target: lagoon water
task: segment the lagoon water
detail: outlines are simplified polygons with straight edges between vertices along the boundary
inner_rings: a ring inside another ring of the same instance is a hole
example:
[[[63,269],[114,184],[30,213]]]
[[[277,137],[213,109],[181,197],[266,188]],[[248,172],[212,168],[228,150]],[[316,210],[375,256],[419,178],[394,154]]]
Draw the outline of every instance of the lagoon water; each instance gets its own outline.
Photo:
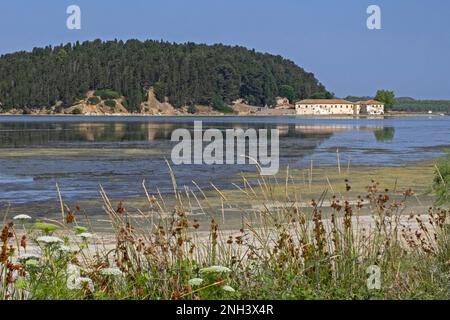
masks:
[[[66,200],[86,199],[97,197],[100,184],[113,197],[131,197],[143,195],[141,185],[144,178],[150,190],[158,188],[163,193],[172,190],[165,159],[169,159],[174,143],[170,141],[173,130],[180,128],[192,129],[195,121],[203,121],[203,129],[216,128],[223,130],[230,128],[280,129],[280,167],[307,167],[313,159],[315,165],[336,165],[336,152],[338,148],[341,162],[347,164],[349,160],[354,165],[401,166],[413,161],[434,159],[444,154],[443,147],[450,146],[450,117],[395,117],[368,119],[362,118],[243,117],[96,117],[54,116],[50,117],[36,116],[0,116],[0,206],[56,199],[55,186],[58,182]],[[223,188],[232,187],[232,182],[238,182],[240,172],[257,172],[254,165],[183,165],[173,167],[179,185],[192,185],[193,180],[202,187],[209,187],[210,183]]]

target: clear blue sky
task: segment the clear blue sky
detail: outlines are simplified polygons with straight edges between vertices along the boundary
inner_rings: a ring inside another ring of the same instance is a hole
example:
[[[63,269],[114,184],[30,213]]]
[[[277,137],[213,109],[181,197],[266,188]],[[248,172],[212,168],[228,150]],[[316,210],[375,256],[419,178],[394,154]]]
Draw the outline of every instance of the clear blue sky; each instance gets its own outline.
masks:
[[[354,95],[373,95],[378,88],[394,89],[398,96],[411,96],[419,98],[450,98],[450,0],[302,0],[132,0],[125,1],[113,0],[42,0],[36,1],[22,0],[6,1],[0,1],[0,53],[29,50],[36,46],[99,38],[104,39],[163,39],[168,41],[237,44],[260,51],[283,55],[315,74],[328,88],[339,96]],[[71,4],[78,4],[82,10],[82,31],[69,31],[66,27],[66,7]],[[378,4],[382,10],[382,30],[369,31],[366,27],[366,10],[369,4]]]

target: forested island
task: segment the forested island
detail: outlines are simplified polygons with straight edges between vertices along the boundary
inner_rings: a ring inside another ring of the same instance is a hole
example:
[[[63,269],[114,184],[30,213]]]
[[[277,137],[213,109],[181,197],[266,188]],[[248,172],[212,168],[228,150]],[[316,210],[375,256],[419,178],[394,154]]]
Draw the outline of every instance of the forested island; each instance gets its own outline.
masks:
[[[188,107],[199,105],[209,106],[220,111],[226,111],[228,105],[239,99],[252,106],[273,106],[278,95],[287,96],[291,99],[318,98],[327,98],[332,96],[313,74],[304,70],[293,62],[282,57],[247,49],[239,46],[209,45],[189,43],[179,44],[160,41],[117,40],[104,42],[100,40],[79,42],[52,47],[36,48],[29,52],[19,52],[0,56],[0,107],[4,113],[12,109],[29,111],[38,108],[63,110],[79,103],[95,105],[100,104],[106,108],[120,105],[119,111],[125,109],[129,112],[141,112],[143,102],[148,101],[150,88],[159,102],[168,103],[175,108]]]

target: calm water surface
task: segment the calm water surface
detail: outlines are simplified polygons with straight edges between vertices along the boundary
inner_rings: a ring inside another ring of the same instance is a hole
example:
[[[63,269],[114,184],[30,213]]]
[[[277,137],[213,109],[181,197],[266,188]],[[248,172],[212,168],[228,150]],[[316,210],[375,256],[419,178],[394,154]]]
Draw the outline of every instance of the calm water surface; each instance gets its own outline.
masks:
[[[346,163],[350,160],[353,165],[403,165],[407,162],[436,158],[444,153],[440,147],[450,145],[450,117],[396,117],[379,119],[273,117],[156,117],[30,117],[0,116],[0,207],[10,203],[28,203],[56,198],[54,184],[58,183],[66,199],[80,199],[97,197],[100,183],[112,197],[130,197],[142,195],[141,183],[144,178],[151,190],[158,188],[163,192],[168,192],[171,188],[164,159],[170,159],[171,150],[174,145],[170,140],[172,131],[178,128],[192,129],[194,120],[202,120],[204,129],[215,128],[223,130],[230,128],[280,129],[280,166],[302,167],[309,164],[312,159],[316,165],[334,165],[336,161],[336,150],[339,149],[341,161]],[[192,179],[203,187],[208,187],[212,181],[218,187],[231,187],[231,182],[236,182],[239,172],[256,172],[253,165],[226,166],[184,165],[173,167],[180,185],[191,185]]]

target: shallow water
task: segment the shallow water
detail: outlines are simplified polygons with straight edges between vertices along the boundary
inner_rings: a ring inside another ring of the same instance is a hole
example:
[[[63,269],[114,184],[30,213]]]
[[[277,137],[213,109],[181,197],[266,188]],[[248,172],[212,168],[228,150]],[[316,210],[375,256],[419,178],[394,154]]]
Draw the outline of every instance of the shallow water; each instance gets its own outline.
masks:
[[[343,166],[349,164],[400,166],[407,162],[437,158],[444,153],[441,147],[450,145],[450,117],[392,117],[381,119],[274,117],[92,117],[56,116],[48,117],[0,116],[0,206],[9,203],[27,203],[56,199],[55,186],[58,182],[66,200],[75,200],[97,197],[100,183],[111,197],[132,197],[142,195],[141,183],[145,179],[150,190],[158,188],[163,192],[170,192],[171,186],[165,159],[170,159],[171,149],[175,144],[170,141],[172,130],[179,128],[193,129],[193,121],[202,120],[204,129],[215,128],[222,130],[230,128],[280,129],[280,166],[300,167],[309,165],[312,159],[315,165],[335,165],[337,148]],[[254,165],[211,166],[201,165],[172,166],[179,185],[191,185],[194,179],[201,187],[208,187],[212,181],[218,187],[231,187],[231,183],[238,181],[237,175],[241,172],[256,172]]]

